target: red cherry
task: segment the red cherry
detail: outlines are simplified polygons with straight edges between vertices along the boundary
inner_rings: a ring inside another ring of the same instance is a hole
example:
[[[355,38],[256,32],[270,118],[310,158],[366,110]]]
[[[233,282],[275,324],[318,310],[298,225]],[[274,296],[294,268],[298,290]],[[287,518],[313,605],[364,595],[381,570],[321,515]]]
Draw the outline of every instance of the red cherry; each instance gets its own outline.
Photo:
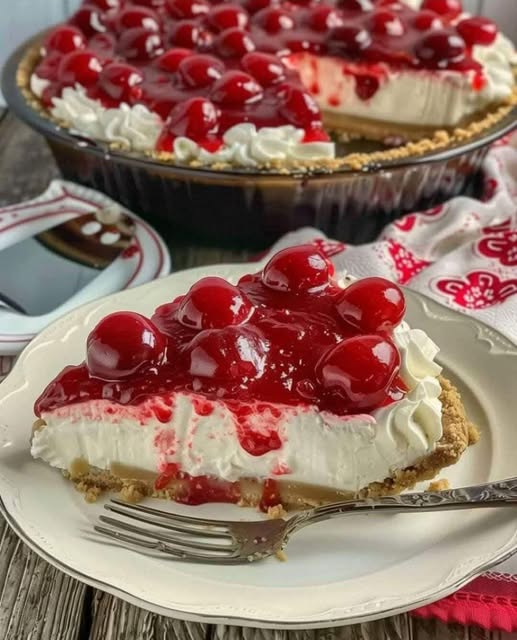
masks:
[[[473,17],[460,21],[456,26],[457,31],[469,46],[479,45],[483,45],[487,46],[493,44],[497,37],[498,33],[498,29],[495,23],[488,19],[481,17]]]
[[[261,87],[252,76],[240,71],[228,71],[220,78],[215,83],[212,88],[211,97],[214,101],[225,106],[250,104],[261,99],[264,94]]]
[[[111,98],[119,103],[124,102],[130,104],[141,97],[142,92],[141,84],[144,78],[141,71],[130,65],[124,63],[114,62],[105,66],[100,75],[99,84],[102,90]]]
[[[160,364],[164,359],[166,340],[153,323],[142,315],[130,312],[117,312],[109,315],[99,322],[90,334],[87,341],[87,353],[86,360],[89,372],[92,376],[106,380],[115,380],[131,376],[144,367]]]
[[[91,37],[96,33],[102,32],[106,31],[105,19],[103,13],[95,5],[85,5],[73,14],[69,21],[69,23],[79,28],[87,38]]]
[[[461,0],[423,0],[421,7],[421,9],[433,11],[440,15],[447,15],[453,18],[461,14],[463,10]]]
[[[160,23],[158,15],[151,9],[143,7],[127,7],[117,14],[114,21],[115,30],[120,33],[124,32],[126,30],[141,27],[149,31],[154,31],[158,32],[160,29]]]
[[[77,84],[87,87],[97,84],[102,68],[101,60],[92,52],[85,50],[78,50],[67,54],[62,58],[58,68],[57,74],[59,81],[62,86],[74,86]]]
[[[254,23],[259,25],[269,33],[277,33],[284,30],[293,29],[295,23],[291,15],[284,10],[274,7],[270,7],[263,9],[254,15],[253,20]]]
[[[238,58],[244,56],[245,54],[255,50],[255,45],[249,33],[240,28],[235,27],[223,31],[218,37],[216,41],[216,47],[219,54],[224,57],[233,58]]]
[[[332,28],[343,25],[343,20],[334,7],[325,5],[319,5],[313,9],[309,17],[309,24],[314,31],[325,32]]]
[[[301,292],[321,290],[329,284],[329,278],[334,274],[334,268],[331,262],[311,245],[301,245],[282,250],[273,256],[265,266],[262,273],[262,282],[269,288],[277,291],[290,292]]]
[[[374,6],[371,0],[339,0],[338,6],[342,9],[350,11],[355,11],[368,12],[373,10]]]
[[[84,35],[78,28],[72,26],[64,25],[51,31],[44,41],[43,49],[45,53],[45,55],[52,52],[58,52],[64,54],[76,50],[86,48],[86,41]]]
[[[198,24],[194,21],[189,21],[185,20],[177,24],[172,31],[171,36],[171,40],[173,44],[182,47],[193,49],[202,40],[202,32]]]
[[[306,129],[318,128],[321,124],[321,114],[319,108],[311,95],[298,87],[287,85],[284,92],[279,110],[280,114],[290,123],[301,128]]]
[[[249,319],[253,310],[253,306],[247,297],[238,288],[221,278],[215,277],[206,277],[197,282],[182,300],[176,315],[177,320],[186,327],[198,330],[217,329],[232,325],[241,325]]]
[[[441,30],[431,32],[420,41],[415,50],[416,55],[424,67],[433,68],[442,68],[447,67],[449,63],[453,63],[460,62],[465,57],[466,49],[465,42],[455,31],[449,30]]]
[[[383,278],[377,277],[359,279],[347,287],[340,296],[336,305],[339,315],[350,325],[364,333],[374,333],[391,331],[402,321],[406,308],[404,295],[397,285]]]
[[[346,56],[357,57],[366,49],[370,46],[372,39],[368,31],[362,28],[345,24],[345,25],[336,27],[330,32],[329,41],[329,47],[332,51]]]
[[[117,42],[115,36],[111,33],[105,32],[107,33],[99,33],[88,40],[88,48],[98,54],[102,59],[111,59],[115,57],[115,50]]]
[[[211,137],[217,134],[219,122],[220,113],[213,103],[206,99],[201,97],[195,97],[175,106],[172,110],[165,124],[164,131],[170,134],[174,137],[186,137],[197,142],[202,142]]]
[[[137,27],[125,31],[121,36],[118,42],[117,48],[117,52],[122,55],[127,59],[133,61],[148,61],[162,54],[164,49],[162,39],[159,33],[154,31],[150,31],[142,27]]]
[[[192,55],[192,51],[184,48],[174,48],[168,50],[158,58],[155,61],[156,66],[162,70],[172,73],[176,72],[179,66],[180,62],[188,56]]]
[[[413,24],[418,30],[425,31],[431,29],[443,29],[443,22],[436,13],[428,10],[422,10],[414,17]]]
[[[224,64],[218,59],[209,55],[191,55],[180,62],[178,69],[179,74],[186,85],[193,88],[205,87],[211,84],[221,77],[225,69]]]
[[[262,86],[267,87],[273,84],[284,80],[286,76],[286,68],[278,57],[269,54],[254,52],[245,55],[242,59],[241,64],[242,68],[257,80]]]
[[[98,7],[103,11],[107,11],[120,8],[122,4],[121,0],[89,0],[89,3],[94,5]]]
[[[317,375],[324,388],[343,397],[354,410],[365,411],[373,409],[382,404],[387,398],[387,392],[400,368],[400,355],[394,344],[389,340],[377,335],[362,335],[346,339],[336,346],[321,359],[316,368]]]
[[[211,25],[218,31],[223,31],[233,27],[246,28],[249,22],[249,17],[247,12],[240,6],[232,4],[224,3],[214,7],[211,11],[209,20]]]
[[[229,326],[222,329],[201,331],[192,341],[189,350],[189,374],[197,378],[206,378],[218,381],[228,381],[237,384],[244,379],[258,379],[264,374],[266,367],[266,362],[269,345],[266,339],[258,329],[250,326]]]
[[[155,8],[159,8],[163,6],[165,4],[165,0],[132,0],[132,4],[143,6]]]
[[[380,9],[371,14],[370,20],[370,27],[373,32],[383,35],[396,36],[400,36],[404,34],[405,30],[403,23],[396,14],[388,9]]]
[[[198,17],[198,16],[208,14],[211,6],[203,0],[166,0],[166,7],[169,14],[176,19],[190,19]]]
[[[264,8],[271,6],[280,6],[280,0],[247,0],[245,4],[246,9],[250,14],[254,14]]]

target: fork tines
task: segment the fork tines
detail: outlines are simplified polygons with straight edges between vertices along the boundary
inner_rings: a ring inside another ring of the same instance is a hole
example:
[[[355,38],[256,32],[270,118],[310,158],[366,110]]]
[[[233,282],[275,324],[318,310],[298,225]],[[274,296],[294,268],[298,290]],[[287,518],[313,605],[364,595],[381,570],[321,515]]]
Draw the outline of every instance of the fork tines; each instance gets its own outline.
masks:
[[[127,519],[145,523],[146,527],[139,526],[125,520],[101,515],[98,520],[110,526],[94,525],[97,532],[123,542],[142,548],[158,550],[182,561],[221,564],[236,564],[243,561],[238,555],[238,546],[226,523],[222,521],[193,518],[156,509],[143,505],[137,505],[123,502],[113,498],[104,508]]]

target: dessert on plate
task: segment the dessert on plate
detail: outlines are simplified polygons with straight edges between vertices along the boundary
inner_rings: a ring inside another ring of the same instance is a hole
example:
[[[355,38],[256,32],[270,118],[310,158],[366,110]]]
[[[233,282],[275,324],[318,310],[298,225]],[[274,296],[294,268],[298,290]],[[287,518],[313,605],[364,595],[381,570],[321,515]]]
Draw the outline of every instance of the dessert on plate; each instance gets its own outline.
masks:
[[[337,141],[359,136],[382,141],[399,148],[396,156],[421,154],[473,136],[503,118],[517,101],[512,65],[516,62],[514,47],[490,20],[464,13],[460,0],[424,0],[420,3],[393,0],[236,0],[86,0],[68,22],[55,28],[47,36],[31,67],[19,76],[50,117],[83,136],[182,165],[219,168],[248,167],[283,169],[299,167],[328,170],[361,164],[362,155],[342,156],[336,146]]]
[[[467,418],[458,391],[442,375],[435,358],[439,349],[423,331],[410,328],[404,320],[405,300],[400,288],[383,278],[335,279],[332,264],[310,244],[284,250],[273,256],[261,272],[242,277],[236,285],[215,277],[201,278],[187,293],[157,308],[150,319],[133,312],[116,312],[102,319],[87,337],[84,363],[66,367],[46,388],[36,402],[31,454],[64,472],[89,501],[104,491],[119,491],[125,499],[135,501],[147,496],[162,497],[193,505],[208,502],[227,502],[264,509],[305,507],[357,496],[376,496],[397,493],[419,481],[434,478],[442,468],[456,463],[478,434]]]

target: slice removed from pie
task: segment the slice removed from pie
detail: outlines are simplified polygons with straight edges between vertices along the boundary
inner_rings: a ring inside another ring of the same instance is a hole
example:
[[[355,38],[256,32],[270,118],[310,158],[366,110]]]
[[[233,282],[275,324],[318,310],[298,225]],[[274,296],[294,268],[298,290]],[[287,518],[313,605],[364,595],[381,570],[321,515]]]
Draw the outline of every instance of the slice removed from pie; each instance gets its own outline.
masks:
[[[132,311],[114,313],[101,320],[87,338],[84,363],[67,367],[44,389],[36,404],[31,454],[64,472],[89,501],[104,491],[116,491],[133,502],[147,496],[165,497],[191,506],[207,502],[226,502],[269,509],[306,507],[357,496],[380,496],[399,492],[419,481],[434,478],[443,467],[456,463],[478,434],[467,418],[459,394],[434,361],[439,349],[422,330],[410,328],[404,320],[406,300],[398,286],[382,278],[336,279],[333,265],[312,244],[286,249],[274,255],[261,272],[242,277],[236,286],[215,276],[201,279],[185,294],[167,303],[167,284],[163,282],[164,302],[149,319]]]

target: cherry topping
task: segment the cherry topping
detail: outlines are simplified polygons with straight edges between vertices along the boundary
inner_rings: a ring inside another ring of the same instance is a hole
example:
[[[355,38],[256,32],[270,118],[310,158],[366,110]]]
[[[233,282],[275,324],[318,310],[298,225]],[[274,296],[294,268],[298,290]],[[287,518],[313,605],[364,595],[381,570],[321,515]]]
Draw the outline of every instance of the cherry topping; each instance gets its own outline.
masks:
[[[465,57],[466,49],[465,42],[455,31],[447,30],[441,30],[432,32],[425,36],[416,47],[415,53],[423,65],[433,68],[442,68],[446,67],[451,63],[459,62]]]
[[[217,50],[221,56],[229,58],[237,57],[241,57],[247,53],[255,50],[255,45],[249,33],[240,28],[235,27],[226,30],[219,35],[216,42]]]
[[[217,133],[219,121],[219,112],[212,102],[202,97],[195,97],[177,105],[171,112],[165,124],[164,131],[176,137],[184,136],[198,142],[203,141]]]
[[[86,37],[90,37],[97,33],[106,31],[106,27],[104,17],[99,8],[92,5],[85,5],[73,14],[69,21],[73,25],[80,29]]]
[[[171,34],[171,40],[173,44],[182,47],[194,49],[202,37],[202,31],[195,21],[186,21],[179,22],[173,30]]]
[[[351,11],[355,11],[368,12],[373,10],[374,6],[371,0],[339,0],[338,5],[340,8]]]
[[[58,68],[57,76],[62,86],[75,86],[75,84],[79,84],[85,87],[90,87],[98,81],[102,68],[101,60],[93,53],[86,50],[77,50],[67,54],[62,58]]]
[[[317,291],[326,287],[335,270],[331,262],[311,245],[302,245],[282,250],[273,256],[264,268],[262,274],[262,281],[268,288],[278,291],[297,293],[298,292]]]
[[[131,104],[140,98],[142,94],[141,84],[143,80],[143,74],[139,70],[132,66],[124,63],[114,62],[105,66],[100,75],[99,81],[101,89],[110,97],[116,101]]]
[[[173,48],[162,54],[156,61],[156,66],[164,71],[173,73],[176,72],[181,61],[187,57],[192,55],[192,51],[184,48]]]
[[[132,0],[132,4],[139,5],[149,7],[158,8],[162,7],[165,3],[165,0]]]
[[[241,64],[242,68],[256,79],[262,86],[266,87],[285,79],[286,75],[286,68],[278,57],[269,54],[254,52],[245,55],[242,59]]]
[[[215,277],[206,277],[196,283],[190,290],[181,302],[176,315],[178,321],[186,327],[198,330],[217,329],[232,325],[241,325],[249,319],[253,311],[253,307],[247,296],[236,287],[221,278]]]
[[[127,7],[117,14],[114,21],[114,27],[118,32],[122,32],[128,29],[142,27],[150,31],[160,31],[160,25],[158,16],[154,10],[143,7]]]
[[[321,5],[315,7],[311,13],[309,19],[309,23],[312,29],[316,31],[323,32],[335,27],[343,25],[343,20],[333,6]]]
[[[329,36],[329,47],[332,52],[350,57],[357,57],[371,44],[372,40],[368,31],[358,26],[346,25],[336,27],[332,30]]]
[[[208,55],[192,55],[182,60],[178,67],[178,72],[186,85],[194,88],[207,86],[211,84],[216,80],[221,77],[224,72],[225,68],[223,63],[215,57]]]
[[[455,26],[458,32],[469,46],[480,45],[485,45],[487,46],[493,44],[498,34],[498,28],[491,20],[481,17],[473,17],[461,21]]]
[[[142,315],[131,312],[117,312],[104,317],[90,334],[87,341],[87,355],[86,359],[89,372],[92,376],[106,380],[116,380],[130,376],[145,366],[159,365],[164,359],[166,342],[164,337],[153,323]]]
[[[423,0],[421,8],[429,10],[441,15],[447,15],[452,18],[457,17],[463,10],[460,0]]]
[[[368,411],[380,405],[387,397],[387,392],[400,368],[400,355],[394,344],[389,340],[378,335],[360,335],[342,341],[322,358],[316,368],[317,374],[324,388],[343,397],[355,410]]]
[[[256,13],[262,9],[271,6],[280,6],[280,0],[247,0],[245,4],[246,8],[250,14]]]
[[[210,17],[210,24],[219,31],[223,31],[230,28],[235,27],[244,28],[248,25],[249,17],[246,11],[242,7],[232,4],[225,3],[216,6],[211,10]]]
[[[101,10],[106,11],[114,9],[118,9],[121,5],[121,0],[89,0],[89,3],[94,5],[100,8]]]
[[[46,38],[43,47],[45,54],[52,52],[67,53],[78,49],[82,49],[86,47],[86,41],[83,34],[78,28],[72,26],[64,25],[51,31],[49,35]]]
[[[136,61],[145,61],[150,60],[160,55],[164,50],[161,36],[154,31],[150,31],[141,27],[129,29],[122,34],[118,42],[117,51],[129,60]]]
[[[172,17],[178,19],[191,19],[208,13],[210,9],[209,4],[203,0],[166,0],[166,6],[167,10]]]
[[[370,20],[370,28],[375,33],[392,36],[402,36],[405,30],[404,26],[400,19],[394,12],[387,9],[380,9],[371,14]]]
[[[219,79],[215,83],[212,89],[211,98],[216,102],[225,105],[240,105],[252,103],[262,98],[263,92],[261,86],[257,83],[255,79],[248,74],[240,71],[228,71]]]
[[[321,113],[315,101],[311,95],[298,87],[287,85],[285,89],[281,105],[279,111],[290,123],[298,127],[305,129],[319,128],[321,125]]]
[[[294,25],[294,21],[291,15],[284,10],[274,7],[268,7],[256,13],[253,19],[254,23],[259,25],[269,33],[276,33],[283,30],[293,29]]]
[[[229,326],[222,329],[201,331],[192,341],[189,349],[190,357],[189,373],[195,377],[234,382],[244,379],[258,379],[264,374],[266,366],[266,359],[269,345],[262,333],[256,327],[236,326]]]
[[[431,29],[439,29],[443,28],[443,22],[435,12],[427,10],[422,10],[414,17],[413,24],[418,30],[425,31]]]
[[[358,280],[349,285],[343,292],[336,305],[339,315],[350,325],[364,333],[388,332],[395,328],[402,321],[406,307],[403,293],[397,285],[383,278],[377,277],[371,277]]]

